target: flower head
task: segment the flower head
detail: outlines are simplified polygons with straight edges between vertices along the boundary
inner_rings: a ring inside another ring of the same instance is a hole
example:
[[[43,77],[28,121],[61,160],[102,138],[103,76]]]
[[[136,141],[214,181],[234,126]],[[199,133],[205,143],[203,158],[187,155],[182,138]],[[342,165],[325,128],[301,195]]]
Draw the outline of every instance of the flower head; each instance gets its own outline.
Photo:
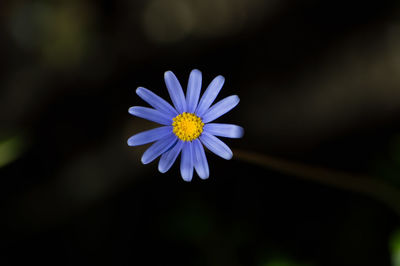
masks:
[[[149,163],[161,156],[158,166],[159,171],[164,173],[170,169],[181,152],[181,159],[180,169],[182,178],[186,181],[191,181],[194,168],[201,179],[206,179],[209,175],[209,169],[203,145],[218,156],[228,160],[232,158],[232,152],[228,146],[216,137],[241,138],[244,131],[242,127],[230,124],[209,123],[233,109],[239,103],[239,97],[235,95],[228,97],[212,105],[223,85],[225,79],[221,76],[217,76],[210,84],[200,98],[202,75],[200,71],[195,69],[190,74],[187,90],[186,97],[176,76],[170,70],[164,73],[165,82],[174,107],[163,99],[147,89],[140,87],[136,90],[137,94],[153,108],[134,106],[129,109],[129,114],[159,123],[163,126],[136,134],[128,139],[128,146],[135,146],[155,142],[144,153],[141,160],[143,164]]]

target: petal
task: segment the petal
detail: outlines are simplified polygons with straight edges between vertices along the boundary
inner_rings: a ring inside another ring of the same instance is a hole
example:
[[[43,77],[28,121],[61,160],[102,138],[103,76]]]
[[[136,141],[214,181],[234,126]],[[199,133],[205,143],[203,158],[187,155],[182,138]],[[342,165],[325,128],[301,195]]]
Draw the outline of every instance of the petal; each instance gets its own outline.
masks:
[[[206,123],[210,122],[228,112],[236,106],[239,102],[239,98],[236,94],[231,96],[227,97],[222,100],[218,102],[210,108],[208,110],[204,115],[202,119],[203,122]]]
[[[136,146],[145,144],[156,141],[166,136],[170,133],[172,132],[172,126],[165,126],[163,127],[156,128],[149,130],[145,131],[134,135],[129,138],[127,142],[129,146]]]
[[[209,168],[206,156],[204,150],[204,149],[201,143],[197,138],[193,142],[193,156],[194,166],[197,173],[201,179],[207,179],[209,176]]]
[[[154,93],[147,89],[142,87],[138,87],[136,91],[137,95],[139,96],[150,105],[156,109],[161,112],[166,113],[172,117],[174,117],[178,114],[176,110],[166,101]]]
[[[192,142],[184,142],[183,145],[181,156],[181,161],[180,168],[182,179],[188,182],[192,181],[193,173],[193,163],[192,146]]]
[[[172,125],[172,117],[169,116],[157,110],[150,108],[138,106],[134,106],[134,107],[129,108],[129,113],[135,116],[143,118],[147,120],[153,121],[160,124],[167,125]]]
[[[179,114],[185,111],[186,111],[186,102],[182,88],[178,80],[175,75],[170,71],[166,71],[164,75],[165,82],[170,96],[173,103],[175,107]]]
[[[205,124],[203,130],[208,133],[215,136],[227,137],[228,138],[240,138],[242,137],[244,133],[244,129],[242,127],[235,125],[231,124],[211,123],[207,123],[209,124]]]
[[[195,111],[197,106],[200,94],[202,81],[202,75],[200,71],[196,69],[195,69],[191,71],[188,83],[187,92],[186,94],[187,112],[192,113]]]
[[[225,80],[223,76],[217,76],[209,85],[204,93],[201,98],[198,106],[196,112],[197,115],[201,117],[207,110],[211,105],[215,99],[222,88],[223,85]]]
[[[171,167],[175,161],[183,147],[183,142],[178,140],[176,145],[170,150],[168,151],[163,154],[162,155],[159,162],[158,169],[161,173],[164,173],[168,171]]]
[[[223,158],[229,160],[232,158],[233,154],[229,147],[224,143],[216,137],[205,132],[204,131],[200,137],[201,142],[210,150],[210,151]]]
[[[176,136],[171,132],[171,134],[161,139],[156,142],[145,151],[141,159],[141,160],[143,164],[147,164],[151,162],[163,153],[165,152],[173,146],[177,140]]]

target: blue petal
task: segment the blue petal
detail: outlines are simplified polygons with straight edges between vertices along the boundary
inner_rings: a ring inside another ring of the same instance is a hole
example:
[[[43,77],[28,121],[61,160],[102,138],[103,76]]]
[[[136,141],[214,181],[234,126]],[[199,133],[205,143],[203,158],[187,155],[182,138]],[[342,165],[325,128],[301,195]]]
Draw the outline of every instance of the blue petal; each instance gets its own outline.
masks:
[[[193,142],[193,156],[194,166],[197,173],[201,179],[207,179],[209,176],[209,168],[206,156],[204,150],[204,149],[201,143],[197,138]]]
[[[180,168],[182,179],[188,182],[192,181],[193,173],[193,163],[192,146],[192,142],[184,142],[182,151],[181,156],[181,161]]]
[[[172,125],[173,119],[172,121],[172,117],[157,110],[150,108],[138,106],[134,106],[134,107],[129,108],[129,113],[135,116],[143,118],[147,120],[153,121],[160,124],[167,125]]]
[[[184,94],[181,86],[178,80],[175,75],[170,71],[166,71],[164,75],[165,82],[170,96],[173,103],[178,113],[181,113],[186,111],[186,102]]]
[[[199,116],[201,117],[207,110],[211,105],[215,99],[222,88],[223,85],[225,80],[223,76],[217,76],[209,85],[200,100],[199,104],[195,113]]]
[[[233,154],[229,147],[224,143],[220,140],[214,136],[207,133],[208,132],[203,132],[200,138],[201,141],[210,151],[223,158],[229,160],[232,158]]]
[[[145,144],[156,141],[164,137],[170,133],[172,132],[172,126],[165,126],[163,127],[156,128],[149,130],[145,131],[134,135],[129,138],[127,142],[129,146],[136,146]]]
[[[231,96],[227,97],[217,103],[210,108],[208,110],[204,115],[202,119],[203,122],[206,123],[210,122],[228,112],[236,106],[239,102],[239,98],[236,94]]]
[[[177,140],[176,136],[171,132],[171,134],[161,139],[156,142],[145,151],[141,159],[141,160],[143,164],[147,164],[151,162],[163,153],[165,152],[173,146]]]
[[[205,123],[203,130],[208,133],[215,136],[218,136],[230,138],[240,138],[242,137],[244,133],[244,129],[241,127],[236,125],[230,124],[210,123],[206,124]]]
[[[183,146],[183,142],[178,140],[176,145],[170,150],[166,152],[163,154],[162,155],[159,162],[158,169],[161,173],[164,173],[168,171],[171,167],[175,161],[179,154]]]
[[[139,96],[145,101],[160,112],[166,113],[172,117],[174,117],[178,114],[176,110],[167,102],[163,99],[154,93],[147,89],[142,87],[138,87],[136,91],[137,95]]]
[[[195,69],[191,71],[188,83],[186,98],[187,108],[187,112],[192,113],[195,111],[197,106],[200,94],[202,81],[202,75],[200,71],[196,69]]]

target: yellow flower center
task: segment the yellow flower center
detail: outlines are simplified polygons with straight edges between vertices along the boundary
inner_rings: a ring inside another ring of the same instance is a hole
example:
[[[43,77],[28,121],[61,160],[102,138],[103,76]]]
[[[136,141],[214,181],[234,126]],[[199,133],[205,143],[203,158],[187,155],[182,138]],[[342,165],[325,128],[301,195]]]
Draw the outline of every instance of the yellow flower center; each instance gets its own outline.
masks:
[[[204,124],[200,118],[194,114],[192,113],[182,112],[184,113],[180,114],[174,118],[173,117],[173,122],[172,124],[173,128],[173,132],[180,140],[185,141],[192,141],[200,136],[203,131],[203,128]]]

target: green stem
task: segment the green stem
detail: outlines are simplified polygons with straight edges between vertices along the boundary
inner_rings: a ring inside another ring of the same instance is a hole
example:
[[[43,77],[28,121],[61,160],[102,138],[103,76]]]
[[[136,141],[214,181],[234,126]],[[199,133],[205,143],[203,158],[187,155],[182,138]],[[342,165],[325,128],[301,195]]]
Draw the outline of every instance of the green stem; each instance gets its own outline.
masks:
[[[234,153],[234,158],[240,160],[251,163],[286,174],[338,188],[367,195],[385,204],[399,216],[400,216],[400,190],[376,179],[366,176],[351,174],[314,166],[293,162],[254,152],[237,149],[233,151]]]

